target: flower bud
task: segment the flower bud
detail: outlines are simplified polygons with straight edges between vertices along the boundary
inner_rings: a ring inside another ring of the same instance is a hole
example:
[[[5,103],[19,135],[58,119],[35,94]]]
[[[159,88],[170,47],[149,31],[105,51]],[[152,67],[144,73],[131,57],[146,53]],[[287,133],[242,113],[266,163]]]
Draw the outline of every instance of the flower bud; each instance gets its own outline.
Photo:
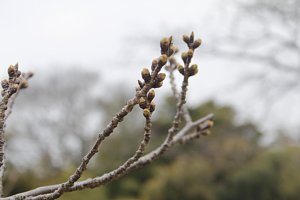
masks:
[[[192,43],[194,42],[194,32],[192,32],[189,39],[190,39],[189,42]]]
[[[8,69],[8,73],[9,77],[13,77],[16,73],[17,71],[15,66],[11,65],[10,65]]]
[[[167,55],[164,54],[160,56],[158,62],[158,66],[160,67],[164,66],[167,62],[168,58]]]
[[[139,107],[143,109],[145,109],[147,106],[147,100],[146,102],[145,98],[142,97],[140,98],[138,104],[139,102]]]
[[[13,94],[17,92],[19,86],[17,85],[19,84],[12,84],[9,91],[10,91],[10,94]]]
[[[200,39],[196,39],[198,40],[195,40],[192,47],[194,48],[192,49],[195,49],[199,47],[202,43],[202,40]]]
[[[196,64],[195,64],[191,65],[191,67],[189,69],[189,75],[192,76],[198,73],[198,65]]]
[[[23,89],[28,88],[28,81],[24,79],[22,79],[20,83],[20,89]]]
[[[158,63],[157,59],[155,59],[152,61],[151,70],[154,71],[158,64]]]
[[[173,45],[171,45],[168,52],[168,57],[172,56],[172,55],[178,51],[177,47],[176,47]]]
[[[161,82],[165,79],[166,75],[165,73],[159,73],[157,76],[157,81],[160,82]]]
[[[151,113],[155,111],[156,106],[154,102],[151,102],[150,104],[150,108],[149,108]]]
[[[163,84],[163,82],[155,82],[153,86],[151,87],[156,88],[160,88]]]
[[[130,105],[127,106],[127,111],[130,112],[132,111],[134,106],[130,104]]]
[[[144,87],[144,83],[142,81],[138,80],[139,87],[142,88]]]
[[[214,124],[215,123],[211,120],[210,120],[208,121],[207,122],[208,128],[211,128]]]
[[[194,53],[192,49],[189,49],[187,53],[188,58],[192,59],[191,58],[193,57],[193,53]]]
[[[208,130],[206,130],[201,133],[203,136],[207,136],[211,134],[212,133]]]
[[[148,93],[147,98],[148,102],[150,102],[154,99],[155,95],[155,91],[154,90],[150,90]]]
[[[151,79],[151,76],[149,70],[147,68],[143,68],[142,72],[141,73],[142,77],[146,83],[149,83]]]
[[[169,58],[169,61],[171,65],[174,64],[176,64],[176,60],[173,56]]]
[[[183,75],[184,75],[184,67],[182,65],[178,65],[177,68],[179,72]]]
[[[1,83],[2,88],[5,90],[7,90],[9,86],[9,82],[6,80],[2,80]]]
[[[150,114],[150,110],[148,109],[144,109],[143,112],[143,114],[145,118],[149,118],[151,113]]]
[[[183,35],[183,38],[182,38],[185,43],[189,44],[190,40],[190,37],[187,35]]]
[[[167,37],[163,38],[162,38],[160,42],[161,51],[164,52],[165,52],[169,49],[170,43],[170,42],[169,38],[165,38]]]
[[[182,59],[184,63],[186,63],[188,56],[187,52],[183,52],[181,56]]]

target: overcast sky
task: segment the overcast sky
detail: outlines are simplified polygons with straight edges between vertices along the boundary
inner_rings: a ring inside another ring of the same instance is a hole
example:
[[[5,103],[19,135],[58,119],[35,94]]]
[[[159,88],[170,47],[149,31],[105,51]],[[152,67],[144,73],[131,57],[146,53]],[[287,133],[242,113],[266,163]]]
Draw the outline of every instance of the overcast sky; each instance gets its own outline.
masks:
[[[133,0],[90,1],[76,0],[30,0],[24,1],[18,0],[0,0],[0,77],[5,76],[7,66],[19,62],[20,69],[24,71],[31,70],[38,74],[50,70],[77,66],[87,70],[95,70],[99,72],[106,83],[126,82],[133,89],[141,68],[150,64],[152,59],[159,55],[159,38],[164,36],[175,35],[175,43],[180,43],[181,35],[192,31],[204,41],[202,48],[197,52],[195,62],[199,63],[200,71],[199,75],[191,81],[189,98],[192,104],[200,103],[208,99],[213,98],[222,103],[229,102],[236,106],[241,112],[243,117],[257,117],[257,113],[251,112],[253,102],[244,103],[244,94],[248,92],[243,90],[240,94],[230,95],[229,86],[239,79],[247,70],[240,68],[227,61],[208,58],[201,53],[203,48],[210,45],[212,30],[226,31],[230,19],[233,15],[234,7],[228,5],[230,1],[224,1],[212,0],[208,1],[200,0],[153,0],[149,1]],[[274,127],[277,119],[271,117],[268,127]],[[153,36],[155,44],[142,40]],[[295,116],[292,124],[299,127]]]

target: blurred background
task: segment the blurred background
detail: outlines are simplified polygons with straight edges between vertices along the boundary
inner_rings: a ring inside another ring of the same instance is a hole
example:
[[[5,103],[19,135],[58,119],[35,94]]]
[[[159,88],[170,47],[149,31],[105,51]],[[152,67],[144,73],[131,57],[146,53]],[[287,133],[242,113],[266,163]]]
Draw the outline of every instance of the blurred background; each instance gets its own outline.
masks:
[[[173,35],[175,43],[182,51],[186,50],[180,37],[194,31],[196,36],[202,38],[203,44],[196,53],[193,62],[199,64],[199,74],[191,79],[187,103],[194,120],[211,112],[215,114],[215,124],[211,136],[176,147],[161,159],[146,167],[96,190],[87,190],[63,195],[60,199],[103,199],[130,200],[145,199],[232,200],[236,199],[281,200],[300,199],[300,176],[298,172],[300,165],[300,6],[300,0],[184,0],[145,1],[133,0],[124,1],[118,0],[106,1],[52,0],[36,1],[0,0],[0,79],[7,78],[6,70],[9,65],[18,62],[21,70],[35,72],[29,88],[20,93],[6,127],[8,165],[5,180],[5,191],[7,195],[24,191],[38,186],[62,182],[72,173],[92,144],[98,132],[103,129],[112,117],[134,94],[141,68],[150,66],[152,60],[159,55],[159,41],[162,37]],[[143,121],[139,108],[132,112],[110,138],[105,141],[100,153],[93,160],[83,178],[94,177],[115,168],[133,154],[143,136]],[[152,140],[148,149],[152,149],[162,141],[172,120],[175,103],[166,80],[164,88],[157,90],[157,100],[158,108],[154,115]],[[177,76],[178,85],[181,77]]]

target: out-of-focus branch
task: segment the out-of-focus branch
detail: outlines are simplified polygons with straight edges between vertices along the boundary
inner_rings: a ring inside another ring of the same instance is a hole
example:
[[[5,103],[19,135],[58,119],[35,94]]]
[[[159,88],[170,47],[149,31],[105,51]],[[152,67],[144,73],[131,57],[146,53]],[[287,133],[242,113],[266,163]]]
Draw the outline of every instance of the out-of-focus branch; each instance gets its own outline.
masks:
[[[6,165],[5,151],[6,147],[5,134],[5,124],[8,117],[11,114],[13,105],[18,94],[20,90],[20,89],[27,88],[28,84],[28,79],[34,75],[32,73],[28,73],[22,74],[21,73],[18,69],[18,64],[15,65],[13,66],[14,65],[9,66],[8,71],[9,78],[7,81],[6,79],[1,82],[2,89],[3,89],[1,93],[2,97],[3,97],[0,103],[0,197],[2,196],[3,192],[3,178]]]
[[[7,119],[12,112],[12,109],[16,99],[21,89],[29,87],[28,86],[28,81],[33,75],[33,73],[32,72],[28,72],[26,73],[22,73],[20,78],[20,82],[21,81],[17,90],[15,94],[11,96],[10,100],[9,100],[6,112],[5,120]]]
[[[170,63],[166,68],[169,73],[169,79],[171,87],[172,92],[174,97],[176,98],[176,100],[177,104],[180,100],[180,96],[177,90],[177,88],[175,80],[174,72],[179,64],[173,56],[169,59],[169,63]],[[186,106],[183,106],[183,116],[186,122],[191,122],[192,120],[190,115]]]

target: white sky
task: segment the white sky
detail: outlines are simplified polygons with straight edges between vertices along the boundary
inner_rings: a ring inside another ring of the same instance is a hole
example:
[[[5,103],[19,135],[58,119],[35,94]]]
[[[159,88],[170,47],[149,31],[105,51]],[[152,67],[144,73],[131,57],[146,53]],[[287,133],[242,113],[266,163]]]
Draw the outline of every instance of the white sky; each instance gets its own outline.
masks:
[[[218,26],[218,30],[226,30],[228,21],[233,8],[224,6],[228,1],[212,0],[208,1],[200,0],[157,0],[145,1],[139,0],[120,0],[102,1],[90,0],[86,1],[80,0],[0,0],[0,78],[5,75],[7,66],[19,62],[20,69],[24,71],[29,70],[39,73],[48,70],[60,70],[52,66],[67,67],[76,66],[99,71],[106,82],[111,84],[115,81],[125,82],[131,87],[135,86],[141,68],[148,65],[159,53],[159,48],[153,52],[153,44],[139,40],[140,44],[130,41],[130,39],[147,37],[151,36],[160,37],[175,34],[175,44],[180,42],[179,34],[183,34],[195,31],[196,36],[200,36],[204,42],[203,48],[209,44],[204,41],[210,41],[211,27]],[[217,98],[219,102],[231,102],[244,112],[245,117],[251,116],[251,102],[245,105],[243,96],[232,96],[227,93],[228,86],[238,79],[245,72],[230,63],[219,60],[214,60],[204,57],[200,50],[196,59],[200,67],[200,74],[191,81],[189,99],[195,104],[210,98]],[[273,126],[276,122],[271,119],[269,127]],[[294,125],[299,127],[299,123],[295,122]]]

